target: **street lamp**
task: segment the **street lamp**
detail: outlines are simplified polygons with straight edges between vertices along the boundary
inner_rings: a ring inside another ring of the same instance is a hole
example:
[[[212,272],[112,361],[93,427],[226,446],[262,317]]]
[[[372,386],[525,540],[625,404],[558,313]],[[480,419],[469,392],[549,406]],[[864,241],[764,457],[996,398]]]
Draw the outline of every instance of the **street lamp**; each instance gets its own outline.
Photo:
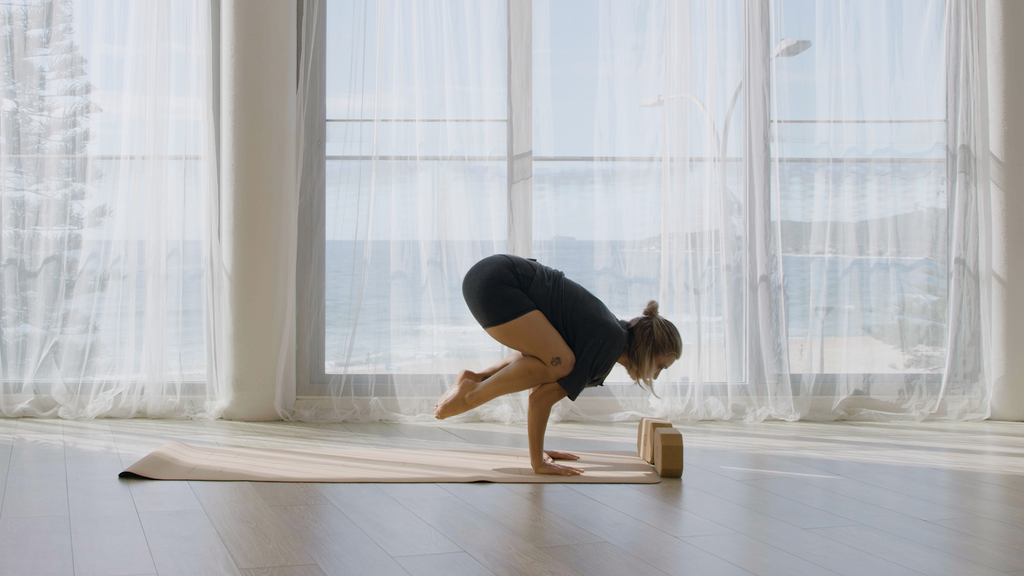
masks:
[[[723,131],[720,137],[713,119],[705,104],[694,95],[687,93],[666,96],[660,95],[641,100],[641,107],[661,107],[663,120],[662,216],[661,253],[661,268],[662,274],[659,298],[663,302],[667,296],[668,242],[667,235],[669,215],[667,208],[669,197],[669,135],[667,100],[688,99],[695,104],[707,120],[718,160],[717,184],[724,196],[724,160],[726,156],[728,133],[731,116],[743,85],[742,77],[733,92],[728,105],[723,126]],[[809,49],[813,45],[810,40],[786,38],[780,41],[772,51],[770,58],[795,56]],[[701,295],[718,281],[716,274],[707,288],[702,285],[688,288],[697,298],[697,340],[698,354],[701,354]],[[668,38],[665,34],[665,78],[666,84],[668,79]]]
[[[782,39],[772,52],[772,57],[789,57],[797,55],[805,51],[810,48],[812,44],[810,40],[796,39]]]
[[[824,331],[826,319],[829,314],[837,306],[812,306],[813,310],[820,319],[819,330],[819,373],[824,375]]]
[[[662,107],[664,126],[667,136],[667,111],[665,107],[665,100],[688,99],[695,103],[707,120],[711,130],[720,160],[725,158],[728,129],[733,111],[743,84],[742,78],[734,90],[727,108],[721,141],[713,120],[706,106],[696,97],[688,93],[672,95],[666,97],[660,94],[654,97],[646,98],[641,101],[641,107]],[[782,39],[772,51],[771,58],[782,57],[792,57],[802,53],[812,47],[812,41],[803,39]],[[665,158],[667,161],[667,141],[665,150]]]

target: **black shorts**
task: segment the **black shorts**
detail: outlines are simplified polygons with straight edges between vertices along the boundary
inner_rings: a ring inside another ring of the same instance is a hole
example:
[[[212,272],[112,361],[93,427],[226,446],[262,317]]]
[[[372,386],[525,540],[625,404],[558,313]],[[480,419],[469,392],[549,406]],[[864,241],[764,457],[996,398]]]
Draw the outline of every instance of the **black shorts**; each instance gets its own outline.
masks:
[[[485,258],[477,263],[467,272],[462,285],[464,298],[471,312],[480,325],[485,329],[507,323],[539,308],[529,297],[528,292],[536,274],[531,263],[521,257],[501,254],[497,254]]]

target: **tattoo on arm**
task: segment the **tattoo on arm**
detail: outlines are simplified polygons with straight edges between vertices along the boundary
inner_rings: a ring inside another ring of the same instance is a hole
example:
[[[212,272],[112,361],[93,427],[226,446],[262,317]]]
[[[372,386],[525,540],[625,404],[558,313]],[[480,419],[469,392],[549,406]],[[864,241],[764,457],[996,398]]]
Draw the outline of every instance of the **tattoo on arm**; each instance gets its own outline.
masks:
[[[561,358],[559,357],[553,357],[551,360],[551,365],[555,367],[559,366],[561,363]]]

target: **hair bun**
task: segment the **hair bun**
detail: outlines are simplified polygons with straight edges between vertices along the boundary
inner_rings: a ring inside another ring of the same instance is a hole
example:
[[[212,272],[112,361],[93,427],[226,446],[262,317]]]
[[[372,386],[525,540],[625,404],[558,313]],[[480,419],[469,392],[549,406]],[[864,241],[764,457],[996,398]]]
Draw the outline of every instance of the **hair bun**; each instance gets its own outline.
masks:
[[[643,316],[648,317],[658,317],[658,309],[659,307],[657,301],[650,300],[647,305],[643,312]]]

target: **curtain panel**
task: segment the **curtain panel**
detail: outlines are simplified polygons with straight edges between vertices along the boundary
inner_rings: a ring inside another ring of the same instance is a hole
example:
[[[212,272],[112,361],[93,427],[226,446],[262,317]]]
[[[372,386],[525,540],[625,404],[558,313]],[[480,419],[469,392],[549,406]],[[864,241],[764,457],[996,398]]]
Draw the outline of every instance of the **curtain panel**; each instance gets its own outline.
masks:
[[[303,0],[299,3],[298,150],[298,210],[280,214],[283,229],[299,229],[276,281],[290,283],[280,358],[296,358],[297,372],[277,373],[277,414],[298,420],[432,419],[433,405],[461,369],[481,369],[507,353],[476,324],[462,300],[461,278],[477,260],[494,253],[517,253],[563,271],[629,320],[652,298],[683,333],[684,353],[648,395],[616,367],[603,385],[553,409],[555,419],[623,420],[646,414],[680,420],[717,419],[913,420],[985,418],[990,406],[988,251],[981,240],[988,208],[983,23],[975,1],[665,0]],[[231,389],[217,361],[234,346],[219,323],[236,311],[226,277],[220,223],[233,218],[220,203],[217,169],[217,3],[107,0],[17,0],[0,6],[0,212],[0,411],[4,416],[95,417],[105,416],[216,417],[223,413]],[[461,418],[512,422],[526,417],[525,394],[499,399]]]
[[[299,370],[296,405],[278,404],[283,417],[307,420],[432,419],[432,406],[461,369],[480,370],[506,353],[476,324],[461,298],[461,279],[472,264],[491,253],[516,253],[555,267],[602,299],[619,318],[630,319],[652,298],[683,333],[684,355],[657,381],[654,396],[641,391],[618,366],[602,386],[555,407],[555,419],[623,420],[646,414],[673,419],[901,420],[986,418],[990,394],[984,290],[985,252],[978,232],[986,195],[981,33],[977,4],[966,0],[915,2],[793,0],[532,2],[314,0],[324,25],[304,27],[303,47],[324,58],[321,75],[312,74],[299,86],[322,94],[323,172],[304,170],[298,266]],[[463,417],[510,422],[525,418],[525,394],[495,400]]]
[[[136,2],[125,0],[14,0],[0,5],[0,166],[2,230],[0,237],[0,415],[73,418],[112,417],[218,417],[225,400],[216,381],[207,381],[208,256],[211,240],[208,215],[218,199],[212,113],[214,104],[210,6],[205,0]]]

